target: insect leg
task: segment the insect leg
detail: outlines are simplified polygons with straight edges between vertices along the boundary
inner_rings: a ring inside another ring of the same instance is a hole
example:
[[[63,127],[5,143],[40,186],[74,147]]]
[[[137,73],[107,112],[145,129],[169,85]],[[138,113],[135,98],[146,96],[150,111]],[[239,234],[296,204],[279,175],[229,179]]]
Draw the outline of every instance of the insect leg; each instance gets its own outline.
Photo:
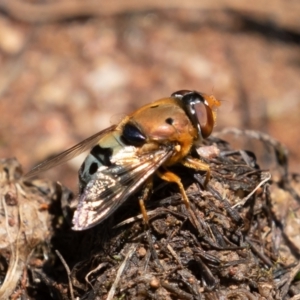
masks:
[[[179,188],[181,194],[183,198],[186,208],[189,209],[190,207],[190,203],[185,191],[182,183],[180,177],[179,177],[175,174],[167,170],[158,170],[160,171],[156,171],[156,173],[161,179],[166,181],[168,182],[172,182],[177,184]]]
[[[146,181],[142,189],[141,194],[138,198],[139,199],[139,203],[142,215],[143,215],[144,222],[148,225],[149,218],[145,207],[145,202],[149,197],[149,195],[152,190],[153,184],[153,180],[151,175]]]
[[[189,156],[187,156],[180,162],[186,167],[194,169],[198,171],[206,171],[206,176],[204,184],[205,187],[208,183],[210,178],[210,166],[199,159],[194,158]]]

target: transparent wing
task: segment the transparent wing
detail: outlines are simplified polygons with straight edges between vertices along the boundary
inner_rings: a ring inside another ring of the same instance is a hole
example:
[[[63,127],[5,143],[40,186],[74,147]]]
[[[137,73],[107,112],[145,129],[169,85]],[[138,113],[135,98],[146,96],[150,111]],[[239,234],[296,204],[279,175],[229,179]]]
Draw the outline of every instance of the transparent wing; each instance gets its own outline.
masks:
[[[158,169],[174,152],[174,147],[165,147],[161,149],[140,155],[137,155],[137,148],[129,146],[125,150],[126,154],[117,158],[114,165],[107,167],[100,167],[97,172],[96,178],[90,181],[80,197],[78,206],[74,214],[73,221],[73,230],[83,230],[92,227],[101,222],[110,215],[133,193],[144,183],[146,179]]]
[[[116,127],[116,125],[114,125],[102,131],[101,131],[86,139],[76,145],[65,151],[55,156],[44,161],[36,166],[30,171],[26,174],[24,176],[25,179],[28,178],[38,175],[38,174],[54,167],[58,165],[62,164],[84,152],[85,151],[90,149],[97,144],[100,138],[100,137],[109,132],[113,131]]]

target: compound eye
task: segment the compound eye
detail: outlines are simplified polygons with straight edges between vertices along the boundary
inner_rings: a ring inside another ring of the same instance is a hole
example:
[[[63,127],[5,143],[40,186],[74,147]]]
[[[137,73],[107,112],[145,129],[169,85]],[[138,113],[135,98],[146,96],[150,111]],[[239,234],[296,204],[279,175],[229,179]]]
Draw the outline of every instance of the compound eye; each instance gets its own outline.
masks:
[[[214,125],[214,120],[212,111],[210,107],[203,102],[198,102],[194,104],[194,108],[195,114],[197,118],[201,130],[201,134],[203,138],[207,138],[212,132]]]
[[[198,131],[199,139],[208,137],[211,133],[213,129],[214,125],[214,118],[213,113],[208,103],[205,98],[205,95],[195,91],[190,91],[182,96],[181,100],[190,119]]]
[[[192,91],[188,90],[180,90],[178,91],[177,91],[171,94],[171,97],[180,98],[181,98],[186,95],[190,93],[192,93]]]

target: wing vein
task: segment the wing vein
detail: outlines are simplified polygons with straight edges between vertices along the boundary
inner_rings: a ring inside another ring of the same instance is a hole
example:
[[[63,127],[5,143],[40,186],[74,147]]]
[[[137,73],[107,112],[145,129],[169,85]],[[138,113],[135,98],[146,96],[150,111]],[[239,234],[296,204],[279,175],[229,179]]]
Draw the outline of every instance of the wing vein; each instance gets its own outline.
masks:
[[[59,154],[44,161],[36,166],[30,171],[26,174],[24,176],[25,179],[28,178],[38,175],[38,174],[56,166],[62,164],[84,152],[90,149],[95,145],[96,145],[99,140],[101,136],[115,129],[116,125],[114,125],[106,129],[95,134],[81,142]]]
[[[83,230],[94,226],[108,217],[131,195],[174,153],[174,147],[165,147],[154,152],[148,153],[135,157],[139,159],[132,164],[126,158],[125,160],[119,159],[116,165],[108,167],[104,170],[100,170],[95,179],[89,182],[83,193],[80,197],[78,206],[73,218],[73,230]]]

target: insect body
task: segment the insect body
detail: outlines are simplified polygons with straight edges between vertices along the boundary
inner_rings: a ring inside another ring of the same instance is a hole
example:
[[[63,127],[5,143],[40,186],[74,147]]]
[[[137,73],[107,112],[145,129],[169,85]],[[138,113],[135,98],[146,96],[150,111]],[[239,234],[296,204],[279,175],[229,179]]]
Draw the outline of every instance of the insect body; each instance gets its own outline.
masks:
[[[178,163],[191,168],[207,172],[207,181],[210,175],[210,170],[208,165],[190,155],[192,148],[201,144],[202,140],[210,135],[214,126],[216,117],[214,110],[221,103],[213,97],[193,91],[184,90],[173,93],[170,97],[161,99],[142,107],[126,117],[117,125],[100,132],[57,156],[40,164],[27,174],[27,177],[35,175],[40,172],[62,163],[74,157],[89,148],[93,147],[79,170],[79,203],[73,218],[73,229],[78,230],[87,229],[101,222],[115,211],[125,200],[142,186],[145,186],[140,201],[140,206],[146,222],[147,214],[144,207],[143,200],[147,198],[152,184],[152,175],[155,174],[165,181],[177,183],[185,204],[189,208],[189,201],[179,177],[167,169],[171,166]]]

